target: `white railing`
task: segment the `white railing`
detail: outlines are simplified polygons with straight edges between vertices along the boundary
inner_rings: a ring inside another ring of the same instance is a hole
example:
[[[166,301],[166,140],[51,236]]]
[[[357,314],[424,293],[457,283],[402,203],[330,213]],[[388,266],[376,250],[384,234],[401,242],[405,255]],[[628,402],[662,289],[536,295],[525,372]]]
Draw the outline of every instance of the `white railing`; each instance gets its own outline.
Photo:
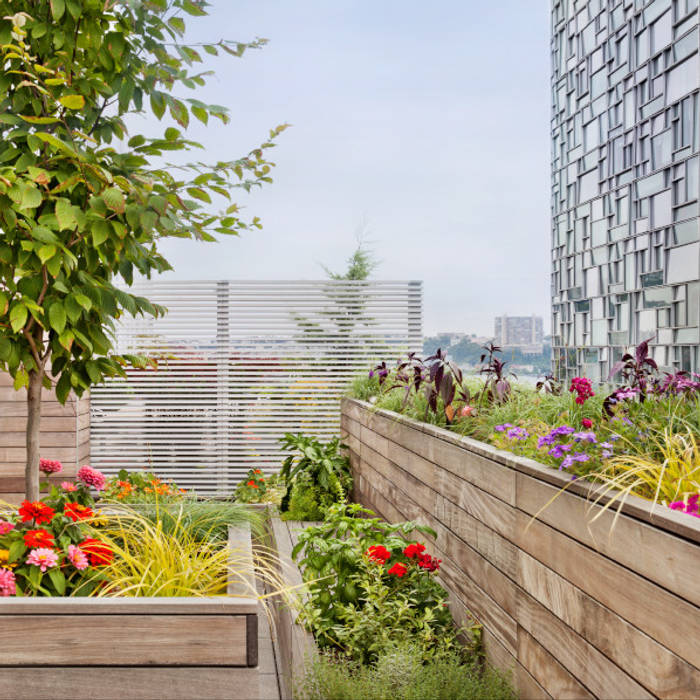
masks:
[[[117,330],[118,352],[150,355],[158,360],[158,370],[128,370],[128,380],[114,380],[92,390],[91,457],[94,466],[111,475],[121,469],[150,469],[204,495],[228,495],[248,468],[260,468],[269,473],[279,468],[283,457],[276,441],[286,432],[307,432],[327,439],[339,432],[340,398],[350,381],[379,358],[391,359],[408,350],[422,350],[422,283],[377,281],[199,281],[193,282],[141,282],[133,292],[169,308],[165,318],[126,320]]]

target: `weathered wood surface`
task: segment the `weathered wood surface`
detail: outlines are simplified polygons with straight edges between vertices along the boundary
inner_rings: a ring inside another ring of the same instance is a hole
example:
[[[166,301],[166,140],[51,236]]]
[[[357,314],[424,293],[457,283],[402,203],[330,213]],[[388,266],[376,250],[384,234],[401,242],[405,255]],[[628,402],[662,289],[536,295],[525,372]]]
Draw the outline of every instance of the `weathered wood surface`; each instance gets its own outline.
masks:
[[[90,448],[89,438],[90,416],[89,396],[85,395],[79,399],[71,394],[65,405],[59,404],[53,392],[44,389],[42,393],[40,443],[42,456],[51,459],[59,459],[65,468],[60,475],[63,479],[73,478],[81,465],[89,462]],[[22,499],[24,488],[24,464],[26,459],[25,434],[27,412],[25,388],[15,392],[10,375],[0,372],[0,500],[16,502]]]
[[[286,600],[276,597],[273,603],[274,633],[280,660],[280,685],[282,699],[287,700],[293,699],[294,679],[300,677],[307,661],[316,651],[316,645],[312,634],[304,629],[298,621],[299,615],[299,600],[303,598],[303,580],[298,567],[291,557],[292,548],[296,545],[299,531],[312,523],[305,523],[293,521],[282,521],[277,517],[270,517],[270,526],[271,546],[278,554],[281,564],[280,574],[286,587],[293,589]]]
[[[253,668],[232,668],[208,667],[204,668],[152,667],[93,667],[82,665],[71,667],[58,667],[22,668],[5,671],[0,686],[0,700],[193,700],[197,699],[216,700],[247,700],[259,697],[259,679],[258,670]]]
[[[590,486],[571,482],[561,474],[491,447],[353,400],[344,400],[341,424],[355,476],[355,496],[391,521],[413,519],[435,528],[438,539],[430,545],[443,560],[442,580],[450,591],[451,606],[457,618],[471,614],[483,623],[486,652],[492,664],[512,668],[521,697],[700,698],[700,586],[696,581],[700,560],[700,524],[671,511],[642,512],[642,499],[633,499],[624,506],[609,537],[612,515],[605,513],[591,527]],[[569,487],[539,514],[540,509],[567,483]]]

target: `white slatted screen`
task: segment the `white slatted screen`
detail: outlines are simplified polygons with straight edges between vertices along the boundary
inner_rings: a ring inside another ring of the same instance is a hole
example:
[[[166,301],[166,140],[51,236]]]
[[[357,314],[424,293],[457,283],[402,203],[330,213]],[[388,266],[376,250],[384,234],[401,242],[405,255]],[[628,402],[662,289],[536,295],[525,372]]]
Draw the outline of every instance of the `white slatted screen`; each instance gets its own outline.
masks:
[[[248,468],[260,468],[269,473],[279,468],[283,457],[276,440],[286,432],[307,432],[327,439],[339,432],[339,399],[350,381],[379,358],[392,359],[409,350],[422,350],[422,283],[377,281],[196,281],[192,282],[142,282],[132,291],[168,308],[165,318],[126,320],[117,330],[118,352],[150,355],[158,359],[158,370],[128,370],[128,380],[114,380],[91,390],[91,464],[110,475],[121,469],[150,469],[204,495],[228,495]]]

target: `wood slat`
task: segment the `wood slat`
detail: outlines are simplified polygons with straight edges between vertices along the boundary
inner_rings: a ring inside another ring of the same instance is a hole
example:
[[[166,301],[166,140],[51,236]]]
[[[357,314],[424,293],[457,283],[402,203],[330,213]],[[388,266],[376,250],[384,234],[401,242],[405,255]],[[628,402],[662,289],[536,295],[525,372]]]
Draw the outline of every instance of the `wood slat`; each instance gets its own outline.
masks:
[[[76,658],[87,659],[91,665],[120,666],[246,666],[248,662],[246,628],[246,616],[206,615],[133,615],[129,616],[99,615],[0,615],[0,629],[14,642],[5,648],[0,659],[0,666],[19,666],[74,665]]]

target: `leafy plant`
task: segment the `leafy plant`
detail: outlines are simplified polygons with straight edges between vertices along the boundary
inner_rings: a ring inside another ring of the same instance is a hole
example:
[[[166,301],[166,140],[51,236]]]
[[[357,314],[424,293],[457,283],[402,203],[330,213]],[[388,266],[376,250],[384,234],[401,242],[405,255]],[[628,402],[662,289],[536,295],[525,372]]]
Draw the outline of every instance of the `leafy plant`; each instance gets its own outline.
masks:
[[[260,469],[250,469],[247,474],[236,487],[234,499],[240,503],[259,504],[269,503],[279,506],[286,491],[285,487],[280,484],[279,474],[275,474],[266,477]]]
[[[327,492],[323,492],[319,486],[312,483],[311,478],[308,474],[302,473],[295,479],[288,498],[287,510],[280,515],[283,520],[302,521],[317,521],[322,520],[328,507],[335,502],[333,495]]]
[[[606,411],[609,403],[614,404],[622,391],[632,390],[638,393],[639,401],[643,403],[646,399],[649,386],[658,370],[658,365],[649,355],[649,341],[653,339],[653,336],[639,343],[635,349],[634,354],[628,353],[622,356],[621,360],[614,365],[609,374],[609,379],[613,379],[620,373],[625,384],[625,388],[612,393],[606,401]]]
[[[180,488],[173,482],[163,481],[152,472],[136,471],[129,471],[123,469],[118,472],[118,475],[107,480],[106,486],[101,500],[125,503],[177,502],[187,498],[186,490]]]
[[[517,696],[506,675],[488,666],[484,668],[474,661],[465,664],[458,652],[447,652],[427,663],[423,662],[421,652],[415,643],[408,641],[382,652],[375,664],[367,665],[328,652],[307,660],[303,674],[295,681],[295,697],[305,700],[384,700],[388,698],[399,700],[514,700]]]
[[[279,441],[283,450],[291,452],[284,461],[280,473],[280,481],[288,490],[282,501],[281,511],[287,511],[295,483],[301,475],[306,475],[308,485],[318,486],[322,493],[331,494],[334,501],[343,501],[352,487],[352,480],[348,457],[340,452],[347,447],[336,437],[324,444],[312,436],[287,433]]]
[[[431,529],[413,522],[390,524],[379,518],[371,511],[356,504],[335,504],[328,508],[325,521],[302,532],[292,553],[309,585],[303,618],[321,647],[331,646],[354,658],[367,662],[375,660],[383,650],[400,640],[413,635],[420,645],[424,659],[456,646],[456,634],[446,602],[447,595],[432,576],[441,563],[426,553],[424,545],[406,538],[413,533],[436,536]]]
[[[480,362],[485,364],[480,370],[480,374],[485,377],[484,385],[479,395],[479,402],[494,403],[503,403],[508,400],[512,393],[512,386],[509,378],[518,379],[514,373],[506,371],[506,363],[499,359],[495,354],[501,352],[501,348],[489,342],[482,347],[486,352],[481,355]]]
[[[212,117],[228,123],[227,109],[178,96],[180,89],[196,90],[205,84],[208,74],[197,70],[201,51],[241,56],[246,49],[260,48],[265,41],[208,43],[196,48],[182,41],[186,30],[185,16],[206,16],[210,4],[204,0],[129,2],[110,0],[0,0],[0,231],[0,368],[13,376],[15,390],[26,386],[28,407],[26,473],[26,498],[37,501],[41,391],[54,386],[58,400],[64,403],[71,391],[79,394],[107,377],[124,376],[124,365],[147,366],[146,358],[114,352],[112,330],[123,314],[161,316],[165,309],[123,289],[139,276],[147,277],[171,269],[158,247],[162,238],[175,237],[214,241],[217,234],[236,234],[261,223],[244,221],[231,197],[231,187],[249,189],[270,182],[271,163],[264,156],[286,125],[273,129],[265,142],[240,159],[213,164],[167,165],[162,161],[165,154],[199,147],[184,134],[192,117],[206,124]],[[160,121],[167,112],[181,128],[168,127],[160,137],[128,136],[127,115],[151,113]],[[224,203],[222,212],[211,211],[217,196]]]

